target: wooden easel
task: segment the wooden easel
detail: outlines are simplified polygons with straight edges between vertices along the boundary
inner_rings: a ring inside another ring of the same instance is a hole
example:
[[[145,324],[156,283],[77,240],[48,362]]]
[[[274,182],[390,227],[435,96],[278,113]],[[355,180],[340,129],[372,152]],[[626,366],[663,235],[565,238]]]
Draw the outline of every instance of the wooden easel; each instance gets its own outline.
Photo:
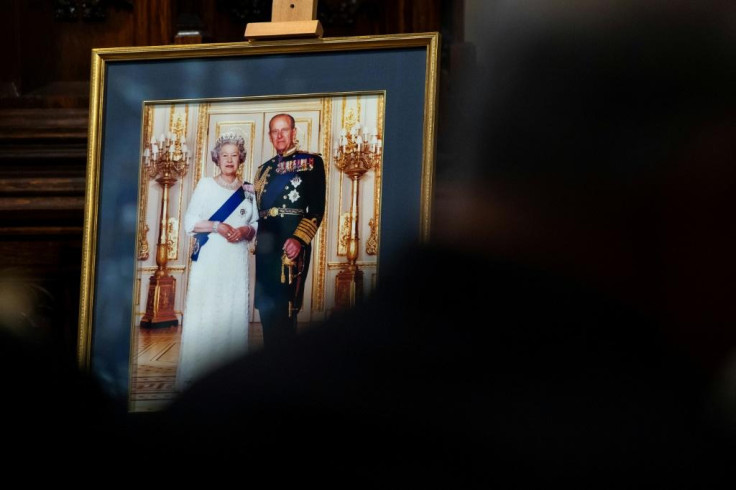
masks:
[[[302,37],[322,37],[323,31],[321,24],[316,18],[317,6],[317,0],[273,0],[272,13],[272,22],[251,23],[247,24],[244,36],[247,40],[272,39]]]

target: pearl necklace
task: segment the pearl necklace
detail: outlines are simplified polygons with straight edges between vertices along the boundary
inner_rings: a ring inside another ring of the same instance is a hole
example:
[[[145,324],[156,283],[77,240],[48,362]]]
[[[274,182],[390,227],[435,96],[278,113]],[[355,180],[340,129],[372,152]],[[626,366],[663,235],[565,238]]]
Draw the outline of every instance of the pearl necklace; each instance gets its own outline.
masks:
[[[216,177],[215,176],[215,181],[221,186],[231,190],[234,190],[241,186],[241,185],[240,181],[236,178],[231,182],[227,182],[222,176],[221,174]]]

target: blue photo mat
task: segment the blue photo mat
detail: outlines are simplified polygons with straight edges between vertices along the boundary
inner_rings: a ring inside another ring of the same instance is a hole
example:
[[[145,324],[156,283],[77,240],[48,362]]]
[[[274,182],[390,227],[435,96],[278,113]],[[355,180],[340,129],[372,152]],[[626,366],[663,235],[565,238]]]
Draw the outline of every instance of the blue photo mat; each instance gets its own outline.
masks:
[[[130,364],[132,297],[135,272],[141,136],[144,102],[159,100],[231,98],[261,96],[284,96],[354,92],[386,91],[385,108],[382,208],[379,265],[388,266],[401,248],[420,239],[422,164],[424,141],[425,92],[427,87],[427,47],[408,47],[357,51],[130,61],[110,61],[106,63],[103,101],[105,105],[101,129],[101,152],[94,305],[92,318],[91,371],[111,396],[127,400]]]

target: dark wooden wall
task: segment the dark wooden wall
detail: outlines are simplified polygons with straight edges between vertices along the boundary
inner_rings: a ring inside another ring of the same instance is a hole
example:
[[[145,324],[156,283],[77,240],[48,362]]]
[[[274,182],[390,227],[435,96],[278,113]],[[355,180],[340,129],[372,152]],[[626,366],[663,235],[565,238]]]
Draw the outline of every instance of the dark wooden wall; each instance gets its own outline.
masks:
[[[0,17],[0,61],[4,68],[0,77],[0,249],[3,259],[0,269],[0,288],[14,288],[32,299],[27,305],[17,301],[3,321],[29,326],[51,334],[71,358],[75,357],[82,248],[91,49],[102,47],[155,45],[189,42],[193,39],[176,35],[196,30],[202,42],[242,42],[246,23],[270,20],[271,1],[250,0],[149,0],[142,2],[127,0],[5,0]],[[453,47],[462,45],[463,1],[444,0],[380,0],[348,1],[320,0],[317,11],[327,37],[355,35],[440,31],[443,37],[440,112],[447,92]]]

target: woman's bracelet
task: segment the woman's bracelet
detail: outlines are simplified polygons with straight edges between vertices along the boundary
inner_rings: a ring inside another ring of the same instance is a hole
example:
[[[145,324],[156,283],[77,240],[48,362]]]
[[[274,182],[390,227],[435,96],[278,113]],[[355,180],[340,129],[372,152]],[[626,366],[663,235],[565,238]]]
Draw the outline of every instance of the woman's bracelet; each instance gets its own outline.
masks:
[[[214,221],[213,223],[212,232],[216,233],[218,229],[220,222],[221,221]]]

